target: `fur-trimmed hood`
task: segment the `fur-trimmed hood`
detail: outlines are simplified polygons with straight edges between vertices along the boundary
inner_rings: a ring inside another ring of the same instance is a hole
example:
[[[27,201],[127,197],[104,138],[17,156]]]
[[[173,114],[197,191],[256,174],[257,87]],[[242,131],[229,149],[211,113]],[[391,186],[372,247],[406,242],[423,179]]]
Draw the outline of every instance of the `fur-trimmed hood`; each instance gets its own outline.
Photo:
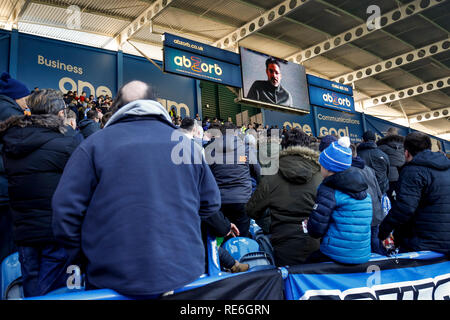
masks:
[[[314,174],[320,171],[319,157],[319,153],[307,147],[297,146],[292,146],[285,149],[280,152],[279,171],[284,178],[293,183],[300,184],[304,184],[311,180]]]
[[[56,137],[59,137],[66,132],[66,129],[61,118],[55,115],[46,114],[44,115],[35,115],[27,116],[23,115],[19,116],[13,116],[6,120],[0,123],[0,137],[1,141],[4,145],[3,150],[4,153],[11,157],[20,157],[35,150]]]

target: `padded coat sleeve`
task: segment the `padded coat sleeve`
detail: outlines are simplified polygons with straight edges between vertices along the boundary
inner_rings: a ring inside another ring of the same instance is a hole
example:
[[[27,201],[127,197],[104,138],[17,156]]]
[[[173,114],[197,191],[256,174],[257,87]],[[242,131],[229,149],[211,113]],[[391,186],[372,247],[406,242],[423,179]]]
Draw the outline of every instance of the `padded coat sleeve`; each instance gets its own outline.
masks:
[[[336,206],[336,203],[334,194],[334,190],[328,187],[323,184],[321,184],[318,189],[316,200],[313,210],[309,218],[307,227],[309,235],[314,238],[319,238],[324,236],[327,232],[331,216]]]
[[[378,237],[383,240],[387,238],[391,232],[399,226],[407,223],[412,219],[421,199],[422,191],[428,180],[426,171],[417,169],[416,167],[405,167],[398,182],[398,188],[396,194],[396,201],[393,203],[392,208],[379,226],[379,232]]]
[[[258,219],[263,217],[265,210],[269,207],[270,203],[270,189],[267,176],[261,179],[260,183],[257,188],[248,202],[246,206],[246,211],[248,216],[253,219]]]

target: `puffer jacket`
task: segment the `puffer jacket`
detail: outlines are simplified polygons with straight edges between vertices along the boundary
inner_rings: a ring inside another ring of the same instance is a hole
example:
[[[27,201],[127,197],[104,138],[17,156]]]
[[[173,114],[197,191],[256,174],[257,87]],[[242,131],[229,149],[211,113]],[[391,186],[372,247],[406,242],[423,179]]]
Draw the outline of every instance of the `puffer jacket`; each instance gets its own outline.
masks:
[[[315,238],[323,237],[320,247],[321,252],[337,262],[351,264],[365,263],[369,260],[371,252],[371,232],[372,210],[372,201],[370,196],[367,192],[368,186],[358,168],[352,167],[344,171],[335,174],[324,179],[318,190],[316,203],[310,216],[307,227],[309,234]]]
[[[62,133],[65,129],[61,119],[53,115],[33,115],[29,116],[15,116],[0,124],[0,139],[4,145],[3,150],[3,157],[8,184],[11,210],[14,224],[14,234],[17,245],[26,246],[31,246],[35,244],[55,242],[52,230],[52,211],[51,200],[64,169],[65,165],[72,153],[78,145],[78,141],[74,137],[66,136]]]
[[[391,135],[383,138],[377,141],[378,148],[388,155],[390,164],[388,178],[390,182],[396,182],[399,177],[399,170],[405,163],[404,147],[403,145],[404,141],[404,137],[397,135]]]
[[[371,226],[377,226],[380,224],[384,217],[382,206],[382,195],[373,169],[365,165],[365,162],[359,157],[357,157],[352,159],[352,166],[361,169],[361,172],[364,177],[364,179],[368,186],[367,192],[369,193],[372,199],[372,203],[373,215],[372,222]]]
[[[22,115],[25,113],[20,106],[12,99],[4,95],[0,95],[0,121],[5,121],[10,117],[16,115]],[[9,197],[8,194],[8,182],[6,177],[4,167],[3,160],[0,156],[0,205],[7,205]],[[2,145],[0,143],[0,153],[2,149]]]
[[[252,192],[252,184],[250,170],[251,165],[257,166],[259,165],[249,163],[249,149],[239,137],[235,136],[228,137],[224,135],[220,138],[211,140],[205,147],[205,157],[215,178],[221,194],[221,200],[222,204],[239,203],[247,203],[251,196]]]
[[[385,153],[378,148],[376,142],[364,142],[357,146],[357,152],[358,156],[364,160],[366,165],[374,169],[379,186],[382,193],[385,194],[389,188],[389,178],[388,180],[389,173],[389,169],[390,165],[389,158]]]
[[[271,243],[274,249],[275,259],[291,265],[295,263],[302,263],[311,253],[319,249],[319,241],[310,237],[304,233],[301,225],[302,221],[308,218],[314,205],[318,186],[322,180],[318,159],[319,153],[306,147],[294,146],[280,152],[279,169],[277,174],[264,176],[248,203],[245,210],[249,216],[256,220],[263,217],[266,209],[270,209],[271,223],[270,227]]]
[[[450,160],[443,154],[426,150],[419,153],[402,168],[398,182],[397,200],[393,203],[392,208],[379,227],[379,239],[385,239],[394,229],[394,240],[402,248],[409,251],[430,250],[450,254]]]

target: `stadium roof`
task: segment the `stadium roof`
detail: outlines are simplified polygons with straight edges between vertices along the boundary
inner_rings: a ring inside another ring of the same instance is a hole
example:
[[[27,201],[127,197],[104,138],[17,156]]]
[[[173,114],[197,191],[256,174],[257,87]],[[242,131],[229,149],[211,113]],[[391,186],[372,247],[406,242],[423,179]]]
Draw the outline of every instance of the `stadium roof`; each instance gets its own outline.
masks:
[[[351,85],[356,89],[354,96],[357,110],[450,140],[450,60],[449,41],[450,19],[450,0],[283,0],[72,0],[2,0],[0,6],[0,28],[8,29],[15,28],[22,32],[113,50],[121,48],[124,52],[138,55],[143,51],[148,58],[162,60],[162,33],[167,32],[237,52],[239,45],[304,65],[307,72],[332,80]],[[373,19],[378,8],[380,13],[379,19]]]

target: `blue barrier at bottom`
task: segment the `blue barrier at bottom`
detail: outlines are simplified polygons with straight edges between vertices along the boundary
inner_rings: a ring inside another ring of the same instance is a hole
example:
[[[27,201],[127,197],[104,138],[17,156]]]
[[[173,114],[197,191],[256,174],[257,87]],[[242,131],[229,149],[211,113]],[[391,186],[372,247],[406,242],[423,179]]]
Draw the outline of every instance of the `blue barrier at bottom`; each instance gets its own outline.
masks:
[[[220,297],[227,299],[235,298],[227,296],[227,292],[236,292],[236,286],[245,285],[251,285],[255,287],[253,293],[257,295],[260,287],[265,286],[263,291],[271,292],[270,298],[283,296],[285,300],[321,300],[325,299],[346,300],[450,300],[450,262],[447,256],[435,252],[427,251],[404,253],[391,257],[386,257],[376,254],[372,254],[370,261],[364,264],[354,265],[345,265],[329,262],[275,268],[263,252],[255,252],[244,255],[241,260],[250,264],[250,271],[234,274],[220,271],[220,265],[214,239],[209,237],[208,248],[209,273],[201,275],[197,280],[183,287],[168,293],[163,298],[176,299],[180,297],[197,298],[197,291],[209,298],[214,298],[215,293],[209,293],[204,291],[210,289],[214,292],[220,288]],[[40,297],[29,298],[26,300],[130,300],[136,297],[124,296],[111,289],[104,289],[84,291],[84,288],[71,290],[66,288],[62,288]],[[17,253],[3,260],[1,267],[1,288],[3,294],[7,286],[20,276],[20,266]],[[279,282],[276,278],[283,282],[282,294],[279,293]]]
[[[288,268],[289,275],[285,281],[285,295],[287,300],[439,300],[450,299],[450,262],[445,255],[434,252],[425,251],[400,254],[393,257],[385,257],[374,254],[368,263],[351,266],[331,262],[293,266]]]

